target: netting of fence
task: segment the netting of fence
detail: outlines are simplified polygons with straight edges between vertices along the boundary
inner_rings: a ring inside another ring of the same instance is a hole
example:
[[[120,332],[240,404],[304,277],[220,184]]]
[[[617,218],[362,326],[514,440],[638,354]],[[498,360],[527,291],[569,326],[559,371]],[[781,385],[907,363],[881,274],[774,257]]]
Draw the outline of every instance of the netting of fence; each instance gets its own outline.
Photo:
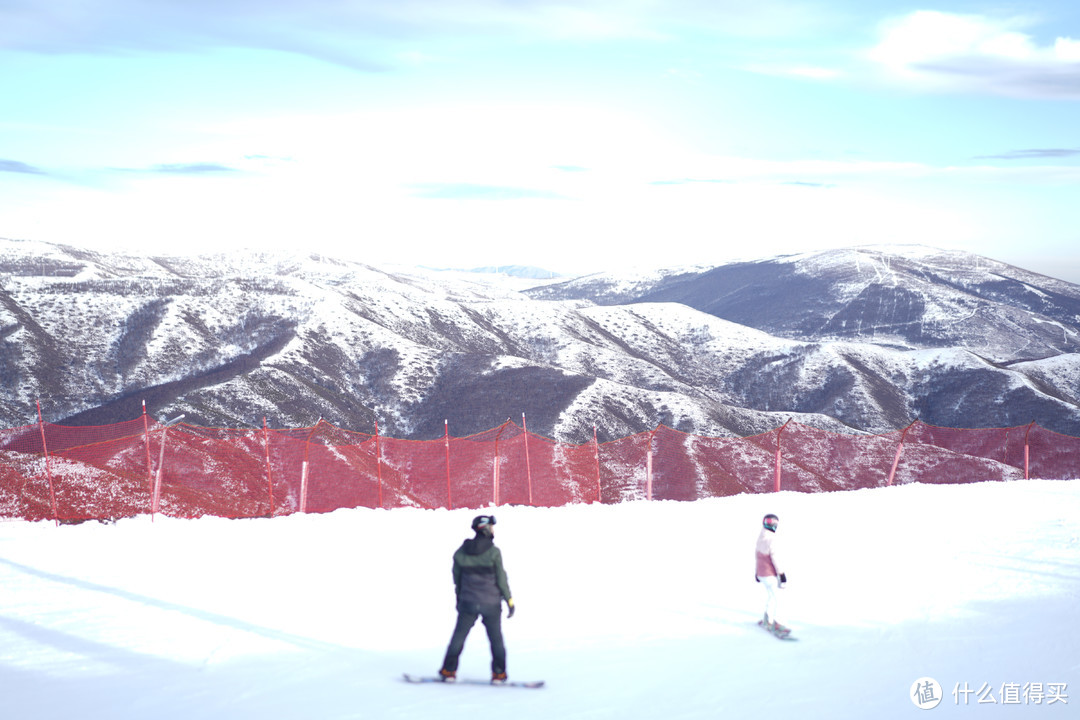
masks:
[[[845,435],[790,422],[770,432],[743,438],[696,436],[665,427],[607,442],[562,443],[537,435],[512,422],[473,435],[426,440],[404,440],[341,429],[322,421],[312,427],[285,429],[228,429],[160,423],[146,416],[112,425],[71,427],[43,423],[0,431],[0,518],[67,521],[116,518],[158,513],[187,519],[207,515],[235,518],[327,512],[343,508],[453,508],[516,504],[552,507],[573,503],[613,503],[631,500],[683,500],[784,490],[811,492],[880,487],[897,484],[1080,478],[1080,438],[1059,434],[1036,425],[989,429],[940,428],[917,422],[900,430],[878,435]]]

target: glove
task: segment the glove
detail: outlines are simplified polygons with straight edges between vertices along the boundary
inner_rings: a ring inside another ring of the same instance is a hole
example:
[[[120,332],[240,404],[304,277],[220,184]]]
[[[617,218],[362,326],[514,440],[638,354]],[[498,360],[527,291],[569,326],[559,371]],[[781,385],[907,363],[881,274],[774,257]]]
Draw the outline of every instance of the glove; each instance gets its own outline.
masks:
[[[508,619],[513,617],[515,612],[515,605],[512,598],[507,600],[508,610],[508,616],[507,614]]]
[[[785,573],[780,573],[779,576],[779,583],[780,587],[781,587],[786,584],[787,580],[786,575]]]

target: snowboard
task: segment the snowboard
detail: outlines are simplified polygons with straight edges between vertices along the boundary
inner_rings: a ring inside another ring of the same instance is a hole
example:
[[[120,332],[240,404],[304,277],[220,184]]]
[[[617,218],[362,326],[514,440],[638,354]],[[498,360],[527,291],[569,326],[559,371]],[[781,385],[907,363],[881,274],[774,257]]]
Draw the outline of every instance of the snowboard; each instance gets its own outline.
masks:
[[[533,689],[541,688],[545,685],[545,681],[541,680],[537,681],[514,681],[510,680],[500,683],[493,683],[489,680],[484,680],[472,678],[459,678],[452,682],[445,682],[441,677],[435,676],[417,676],[406,673],[402,676],[406,682],[413,683],[435,683],[447,685],[485,685],[492,686],[528,688]]]
[[[778,632],[766,626],[763,620],[759,620],[757,624],[768,633],[781,640],[790,641],[795,641],[798,639],[791,636],[791,631],[783,632]]]

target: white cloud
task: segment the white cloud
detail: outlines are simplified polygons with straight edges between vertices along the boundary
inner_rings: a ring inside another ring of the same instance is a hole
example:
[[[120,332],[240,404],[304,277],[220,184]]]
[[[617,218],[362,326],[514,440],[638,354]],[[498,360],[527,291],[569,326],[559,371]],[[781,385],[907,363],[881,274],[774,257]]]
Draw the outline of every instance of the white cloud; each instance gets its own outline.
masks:
[[[1033,23],[1022,17],[1001,18],[930,11],[918,11],[902,17],[892,19],[883,24],[880,41],[865,56],[886,72],[891,79],[915,88],[934,91],[987,93],[1023,97],[1080,98],[1080,42],[1061,36],[1051,46],[1040,46],[1030,33],[1022,32]]]
[[[1070,38],[1058,38],[1055,43],[1054,53],[1060,60],[1070,62],[1080,62],[1080,40],[1074,40]]]
[[[917,11],[907,16],[885,22],[881,41],[869,53],[870,58],[884,65],[901,70],[929,62],[950,58],[976,55],[1018,58],[1029,57],[1034,54],[1035,48],[1029,36],[1009,28],[1016,20],[1005,23],[992,21],[984,17],[958,15],[934,11]]]

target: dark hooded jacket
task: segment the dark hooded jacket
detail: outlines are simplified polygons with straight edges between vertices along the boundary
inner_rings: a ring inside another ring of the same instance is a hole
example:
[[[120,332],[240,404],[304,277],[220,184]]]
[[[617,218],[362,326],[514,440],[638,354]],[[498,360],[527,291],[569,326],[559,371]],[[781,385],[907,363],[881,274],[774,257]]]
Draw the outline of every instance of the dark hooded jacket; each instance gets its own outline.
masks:
[[[508,600],[512,597],[503,565],[501,551],[494,544],[492,536],[479,532],[475,537],[464,541],[453,557],[453,577],[459,605],[465,603],[481,606],[500,605],[503,599]]]

